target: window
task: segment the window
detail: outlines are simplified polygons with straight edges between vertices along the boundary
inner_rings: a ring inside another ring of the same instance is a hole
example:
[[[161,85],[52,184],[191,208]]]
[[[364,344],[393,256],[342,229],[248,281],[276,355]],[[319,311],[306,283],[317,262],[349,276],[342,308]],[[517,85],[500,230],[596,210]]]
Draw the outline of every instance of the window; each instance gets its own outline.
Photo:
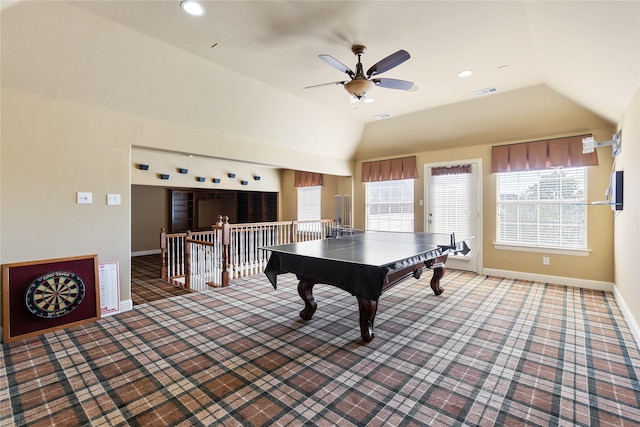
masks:
[[[321,220],[321,194],[322,186],[309,186],[307,187],[297,187],[298,192],[297,219],[299,221]]]
[[[367,195],[366,202],[366,228],[370,230],[412,232],[414,231],[414,179],[406,179],[402,180],[397,180],[370,182],[366,182],[366,191]]]
[[[572,249],[586,249],[586,167],[502,173],[497,174],[497,243]]]

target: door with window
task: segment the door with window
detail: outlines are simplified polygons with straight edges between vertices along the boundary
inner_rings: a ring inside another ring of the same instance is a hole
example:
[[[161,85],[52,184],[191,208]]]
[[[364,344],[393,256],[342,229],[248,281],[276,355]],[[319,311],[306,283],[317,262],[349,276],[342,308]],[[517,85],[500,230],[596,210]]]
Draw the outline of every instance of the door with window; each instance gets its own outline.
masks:
[[[481,245],[481,186],[479,170],[481,170],[481,159],[451,163],[425,164],[424,168],[425,174],[425,232],[455,234],[457,238],[472,237],[468,242],[471,251],[466,255],[450,255],[446,267],[468,271],[479,272],[481,268],[481,262],[478,249]]]

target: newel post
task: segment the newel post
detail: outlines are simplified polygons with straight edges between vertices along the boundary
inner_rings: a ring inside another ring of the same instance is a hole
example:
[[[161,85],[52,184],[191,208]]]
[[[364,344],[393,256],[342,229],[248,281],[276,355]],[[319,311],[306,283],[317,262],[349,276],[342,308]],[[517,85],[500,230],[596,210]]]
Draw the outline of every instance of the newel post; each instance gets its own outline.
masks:
[[[223,288],[229,285],[229,275],[230,253],[231,236],[230,231],[229,217],[225,215],[222,219],[222,271],[221,284]]]
[[[185,240],[184,239],[185,245],[185,263],[184,267],[185,279],[185,288],[190,290],[190,270],[191,242],[190,243],[191,237],[191,231],[187,230]]]
[[[161,277],[163,281],[168,281],[167,274],[167,264],[166,260],[167,256],[167,234],[165,228],[161,228],[160,238],[161,254]]]

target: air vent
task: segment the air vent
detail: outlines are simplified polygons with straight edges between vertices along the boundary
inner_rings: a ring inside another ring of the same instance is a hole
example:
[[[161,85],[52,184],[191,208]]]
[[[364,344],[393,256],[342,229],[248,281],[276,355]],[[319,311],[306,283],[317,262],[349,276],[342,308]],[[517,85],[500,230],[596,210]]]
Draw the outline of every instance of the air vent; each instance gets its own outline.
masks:
[[[373,118],[377,120],[378,120],[386,119],[391,117],[393,116],[389,113],[381,113],[383,114],[374,115]]]
[[[494,93],[498,91],[498,88],[496,87],[491,87],[487,88],[479,90],[472,92],[472,95],[477,96],[481,96],[490,94]]]

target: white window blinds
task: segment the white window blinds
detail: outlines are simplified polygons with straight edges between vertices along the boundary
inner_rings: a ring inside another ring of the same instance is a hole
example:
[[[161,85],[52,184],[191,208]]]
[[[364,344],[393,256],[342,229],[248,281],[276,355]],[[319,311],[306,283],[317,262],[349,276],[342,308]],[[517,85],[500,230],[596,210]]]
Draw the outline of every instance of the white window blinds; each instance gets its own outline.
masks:
[[[321,194],[322,186],[310,186],[308,187],[298,187],[297,190],[298,195],[297,214],[297,220],[300,221],[321,220]]]
[[[396,180],[372,182],[366,182],[367,194],[366,215],[366,228],[370,230],[383,231],[389,231],[414,232],[414,179],[407,179],[405,180]]]
[[[586,167],[520,172],[501,173],[497,174],[497,243],[576,249],[586,249],[587,238],[586,233]]]
[[[436,233],[454,233],[459,236],[470,236],[469,223],[469,215],[471,215],[471,193],[470,195],[471,186],[470,181],[472,173],[449,174],[437,175],[433,174],[430,181],[431,189],[431,197],[429,201],[429,231]]]

